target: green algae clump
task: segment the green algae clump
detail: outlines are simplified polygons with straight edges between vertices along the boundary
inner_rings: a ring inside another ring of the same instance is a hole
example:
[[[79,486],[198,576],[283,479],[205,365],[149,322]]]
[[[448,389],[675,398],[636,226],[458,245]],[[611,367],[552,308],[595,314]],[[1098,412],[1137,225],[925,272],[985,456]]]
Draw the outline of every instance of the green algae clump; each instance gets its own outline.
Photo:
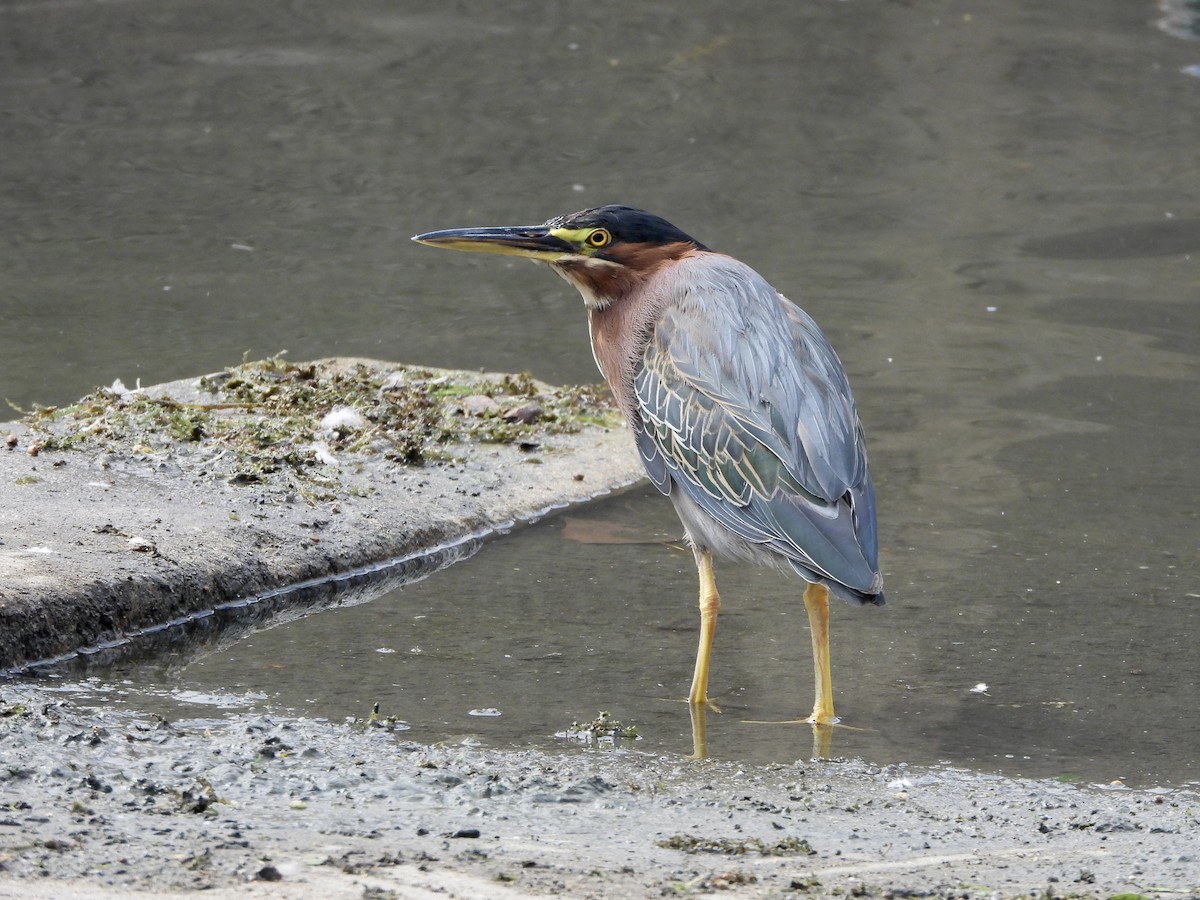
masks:
[[[365,360],[328,360],[294,363],[280,356],[249,362],[194,380],[129,391],[117,381],[112,387],[99,387],[72,405],[33,410],[23,420],[37,435],[29,453],[89,451],[105,466],[133,461],[240,485],[287,481],[308,500],[333,498],[337,493],[337,472],[366,456],[379,456],[409,468],[453,460],[472,444],[509,444],[531,454],[541,449],[547,435],[577,432],[587,427],[617,427],[621,422],[605,387],[596,386],[551,387],[525,374],[487,374],[416,367]]]

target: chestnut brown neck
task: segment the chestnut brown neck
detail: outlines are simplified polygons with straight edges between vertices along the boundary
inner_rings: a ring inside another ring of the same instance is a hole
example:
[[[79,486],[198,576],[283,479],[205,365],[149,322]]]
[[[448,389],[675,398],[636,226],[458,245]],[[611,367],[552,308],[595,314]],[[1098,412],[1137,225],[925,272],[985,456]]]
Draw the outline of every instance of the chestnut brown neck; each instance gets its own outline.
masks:
[[[654,324],[672,293],[669,263],[699,252],[693,244],[680,243],[663,245],[635,245],[635,250],[626,249],[622,258],[635,260],[633,265],[620,267],[624,275],[603,273],[605,277],[589,282],[586,288],[573,277],[577,273],[563,274],[577,285],[588,303],[590,332],[594,357],[628,423],[635,428],[639,423],[633,392],[633,381],[637,364],[652,333]],[[596,302],[589,300],[588,291],[595,291]]]
[[[688,242],[676,242],[665,244],[653,244],[647,243],[618,245],[606,253],[590,257],[571,257],[552,264],[564,278],[576,286],[590,309],[605,307],[636,296],[642,286],[663,266],[696,251],[695,245]]]

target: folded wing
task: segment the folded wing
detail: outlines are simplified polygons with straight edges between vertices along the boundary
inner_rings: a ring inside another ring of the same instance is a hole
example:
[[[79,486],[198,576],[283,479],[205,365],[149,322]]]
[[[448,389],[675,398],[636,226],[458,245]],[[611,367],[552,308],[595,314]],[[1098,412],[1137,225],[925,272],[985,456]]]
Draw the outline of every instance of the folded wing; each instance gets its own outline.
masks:
[[[882,602],[873,494],[861,430],[846,376],[834,351],[811,317],[779,295],[756,273],[728,257],[702,253],[693,264],[704,268],[679,282],[694,286],[669,298],[635,374],[634,387],[639,415],[637,445],[653,482],[666,493],[679,488],[710,517],[742,540],[780,554],[803,576],[829,584],[838,593],[861,602]],[[736,324],[714,335],[712,320]]]

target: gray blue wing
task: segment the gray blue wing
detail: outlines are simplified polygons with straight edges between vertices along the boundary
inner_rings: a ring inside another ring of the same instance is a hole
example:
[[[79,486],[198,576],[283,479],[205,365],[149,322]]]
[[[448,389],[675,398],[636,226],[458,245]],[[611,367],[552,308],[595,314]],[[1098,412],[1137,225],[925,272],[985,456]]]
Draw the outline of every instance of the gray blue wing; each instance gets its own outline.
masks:
[[[783,556],[804,576],[850,589],[857,599],[873,599],[880,592],[874,499],[860,425],[845,374],[833,349],[811,318],[779,295],[757,273],[728,257],[703,253],[685,263],[701,269],[676,282],[693,286],[668,300],[635,375],[634,386],[640,421],[637,431],[637,446],[652,480],[662,491],[683,490],[698,508],[739,538]]]

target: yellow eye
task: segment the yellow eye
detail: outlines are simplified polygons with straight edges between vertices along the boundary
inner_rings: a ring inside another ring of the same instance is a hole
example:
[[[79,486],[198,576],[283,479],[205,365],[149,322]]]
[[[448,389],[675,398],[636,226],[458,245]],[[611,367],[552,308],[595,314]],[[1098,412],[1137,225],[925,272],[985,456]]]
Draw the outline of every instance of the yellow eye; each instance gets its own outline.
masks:
[[[611,242],[612,238],[610,233],[606,230],[602,228],[598,228],[590,233],[585,239],[587,244],[593,248],[603,248]]]

